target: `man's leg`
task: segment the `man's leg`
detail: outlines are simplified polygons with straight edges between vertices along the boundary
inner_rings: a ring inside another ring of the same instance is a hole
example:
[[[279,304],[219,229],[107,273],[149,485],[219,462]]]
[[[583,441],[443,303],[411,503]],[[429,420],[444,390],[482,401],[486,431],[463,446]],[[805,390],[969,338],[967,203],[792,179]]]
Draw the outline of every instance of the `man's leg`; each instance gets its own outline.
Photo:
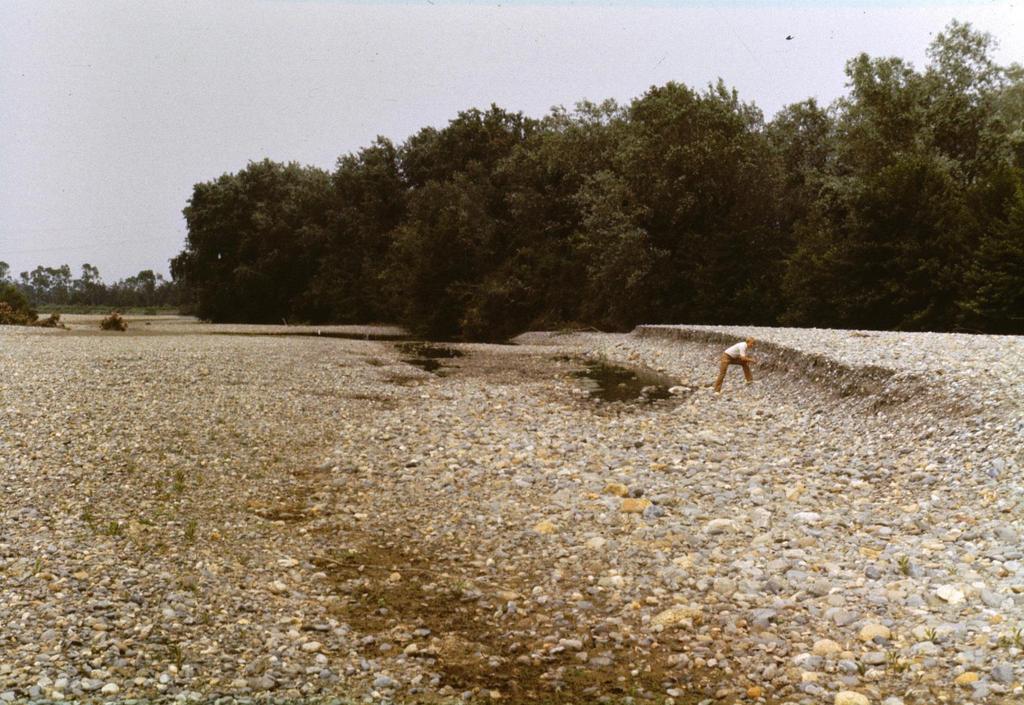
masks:
[[[748,362],[742,362],[741,364],[744,374],[746,382],[749,383],[753,381],[752,374]]]
[[[715,383],[714,388],[715,392],[720,392],[721,390],[722,384],[729,366],[729,357],[723,354],[720,360],[720,367],[719,374]]]

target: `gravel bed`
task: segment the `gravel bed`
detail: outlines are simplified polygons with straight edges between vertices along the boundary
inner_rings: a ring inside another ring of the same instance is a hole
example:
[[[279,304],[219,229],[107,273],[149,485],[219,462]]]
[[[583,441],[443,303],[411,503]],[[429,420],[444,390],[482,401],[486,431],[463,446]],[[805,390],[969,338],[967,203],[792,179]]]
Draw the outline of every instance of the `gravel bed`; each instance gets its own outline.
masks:
[[[277,335],[217,335],[239,329],[142,320],[126,334],[0,328],[0,702],[149,700],[382,702],[845,703],[1021,702],[1024,646],[1024,460],[1015,410],[1023,377],[998,351],[1019,350],[1020,338],[972,337],[970,346],[938,336],[926,338],[943,376],[923,377],[916,361],[887,367],[930,394],[948,379],[991,378],[957,414],[927,410],[911,395],[884,397],[871,386],[844,396],[830,392],[828,375],[887,365],[868,337],[841,349],[842,331],[753,331],[777,346],[751,386],[733,369],[720,396],[710,390],[721,348],[716,339],[604,334],[530,334],[513,346],[464,345],[432,375],[404,361],[409,356],[389,342]],[[575,375],[588,358],[659,369],[680,382],[669,400],[599,403]],[[814,378],[787,367],[786,352],[841,356],[842,367]],[[886,348],[915,349],[900,334]]]

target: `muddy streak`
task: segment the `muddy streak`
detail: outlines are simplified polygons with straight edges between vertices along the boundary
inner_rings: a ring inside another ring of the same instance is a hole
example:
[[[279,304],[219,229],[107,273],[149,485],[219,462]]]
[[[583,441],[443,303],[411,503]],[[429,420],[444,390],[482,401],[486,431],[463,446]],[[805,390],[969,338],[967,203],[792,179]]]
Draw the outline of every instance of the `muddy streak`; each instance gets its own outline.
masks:
[[[584,646],[611,658],[609,664],[580,662],[577,653],[535,635],[544,619],[523,609],[522,594],[511,587],[492,584],[478,576],[467,576],[457,560],[440,548],[417,546],[404,537],[398,540],[372,535],[333,535],[333,542],[345,545],[310,559],[332,581],[337,599],[331,602],[330,612],[361,633],[395,641],[402,650],[416,644],[408,656],[422,661],[427,669],[441,675],[440,687],[449,686],[457,692],[470,691],[486,699],[491,690],[500,692],[502,702],[533,704],[561,703],[582,705],[601,701],[615,703],[627,698],[661,701],[667,688],[677,688],[685,694],[674,701],[682,705],[700,702],[719,684],[714,675],[679,671],[669,663],[665,650],[644,656],[642,661],[628,648],[589,640]],[[435,698],[421,693],[417,701],[428,702]]]
[[[331,616],[349,626],[358,637],[375,637],[364,658],[373,658],[380,643],[393,645],[387,653],[418,663],[427,675],[422,692],[399,695],[396,702],[449,703],[462,692],[474,693],[471,702],[489,702],[492,690],[502,694],[497,702],[530,704],[663,703],[667,689],[678,689],[677,705],[692,705],[711,696],[722,686],[721,673],[686,670],[677,665],[678,641],[687,637],[683,630],[646,637],[626,610],[599,602],[564,625],[567,594],[545,605],[531,599],[532,586],[545,582],[543,566],[521,565],[516,575],[494,574],[482,567],[469,542],[424,537],[411,525],[376,523],[372,513],[351,523],[350,490],[369,478],[358,468],[328,469],[321,467],[294,469],[291,493],[250,507],[253,513],[287,531],[307,531],[314,544],[308,561],[326,576],[330,589],[324,607]],[[485,379],[489,385],[523,385],[535,380],[563,376],[580,366],[578,357],[559,365],[546,354],[509,355],[491,355],[473,351],[455,377]],[[585,588],[584,575],[595,574],[604,564],[584,562],[579,566],[580,574],[568,587]],[[575,646],[560,644],[555,635],[579,637],[585,661]],[[440,682],[427,684],[435,674]],[[451,383],[444,378],[432,384]]]

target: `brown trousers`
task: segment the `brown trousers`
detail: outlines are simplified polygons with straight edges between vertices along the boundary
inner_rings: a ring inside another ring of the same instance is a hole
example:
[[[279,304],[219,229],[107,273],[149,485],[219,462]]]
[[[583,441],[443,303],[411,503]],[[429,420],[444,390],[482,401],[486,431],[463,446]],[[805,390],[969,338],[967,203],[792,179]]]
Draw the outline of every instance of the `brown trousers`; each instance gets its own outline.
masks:
[[[730,365],[740,365],[743,370],[745,378],[748,383],[754,381],[748,363],[738,358],[733,358],[728,355],[723,353],[720,359],[720,367],[719,374],[715,383],[714,388],[715,392],[720,392],[726,374]]]

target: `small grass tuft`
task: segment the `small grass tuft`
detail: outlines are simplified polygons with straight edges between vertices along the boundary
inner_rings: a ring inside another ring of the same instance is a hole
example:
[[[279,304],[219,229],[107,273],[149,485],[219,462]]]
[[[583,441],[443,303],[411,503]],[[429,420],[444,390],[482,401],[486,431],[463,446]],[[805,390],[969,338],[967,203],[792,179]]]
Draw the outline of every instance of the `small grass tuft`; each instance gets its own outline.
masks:
[[[998,646],[1009,649],[1012,648],[1024,649],[1024,631],[1020,628],[1016,628],[1013,633],[1000,635],[997,641]]]
[[[179,495],[184,493],[186,486],[185,470],[178,468],[174,473],[172,486],[172,490],[174,493]]]
[[[183,650],[179,644],[175,643],[167,645],[168,658],[172,661],[179,671],[182,669],[185,659],[185,655]]]
[[[895,674],[903,673],[909,669],[909,663],[899,657],[899,653],[895,650],[889,650],[886,655],[886,666],[889,671]]]

